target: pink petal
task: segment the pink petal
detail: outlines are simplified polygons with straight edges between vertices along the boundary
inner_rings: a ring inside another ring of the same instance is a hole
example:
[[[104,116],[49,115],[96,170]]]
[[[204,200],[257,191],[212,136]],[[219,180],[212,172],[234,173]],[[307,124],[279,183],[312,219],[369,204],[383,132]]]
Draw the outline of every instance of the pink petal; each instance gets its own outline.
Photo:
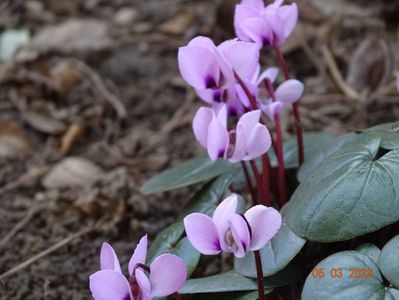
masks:
[[[198,213],[194,213],[189,215],[184,218],[184,223],[186,234],[192,245],[201,253],[207,255],[213,255],[217,254],[221,252],[220,242],[219,239],[218,232],[214,223],[210,217],[204,214]]]
[[[120,264],[117,256],[114,250],[111,246],[111,245],[105,242],[102,246],[100,257],[100,266],[101,270],[105,270],[108,269],[116,271],[122,274]]]
[[[197,112],[194,118],[193,123],[193,128],[194,134],[198,142],[205,148],[207,148],[208,128],[211,121],[215,118],[215,114],[212,109],[205,107],[201,107]]]
[[[260,10],[264,9],[265,5],[264,6],[264,1],[262,0],[244,0],[240,3],[243,5],[248,5],[253,7],[258,10]]]
[[[250,250],[258,250],[262,248],[271,240],[273,236],[277,233],[281,226],[282,220],[281,216],[279,212],[273,208],[261,205],[257,205],[249,209],[244,215],[248,222],[251,228],[252,235],[251,239]]]
[[[137,264],[145,264],[147,249],[148,240],[147,235],[144,235],[140,240],[136,247],[132,256],[129,262],[128,267],[129,275],[131,275]]]
[[[244,160],[251,160],[255,158],[259,157],[265,153],[270,149],[271,145],[271,137],[269,132],[266,126],[262,124],[257,124],[256,126],[249,137],[246,150],[247,154],[244,158]]]
[[[243,257],[248,250],[250,245],[250,234],[247,223],[246,222],[243,218],[243,217],[237,214],[234,214],[230,219],[230,227],[234,240],[234,242],[236,246],[234,250],[234,255],[239,258]]]
[[[283,102],[285,104],[290,104],[295,102],[299,100],[299,98],[303,95],[304,87],[304,86],[300,81],[291,79],[293,80],[288,80],[283,83],[279,86],[275,92],[275,94],[277,101]]]
[[[235,85],[237,95],[243,105],[248,108],[252,106],[251,105],[250,101],[242,87],[238,84]],[[256,98],[258,90],[257,86],[251,82],[247,80],[244,79],[244,83],[245,83],[250,93]]]
[[[261,114],[261,111],[259,110],[256,110],[245,113],[239,120],[238,123],[239,124],[243,125],[243,127],[248,134],[252,131],[259,122]]]
[[[278,114],[282,111],[283,105],[281,102],[271,102],[271,99],[269,102],[263,105],[262,106],[262,111],[267,115],[269,119],[274,120],[276,114]]]
[[[218,49],[226,59],[236,73],[238,73],[241,78],[252,79],[258,68],[259,64],[259,53],[260,51],[259,46],[251,42],[239,41],[236,39],[226,41],[217,47]]]
[[[298,19],[298,9],[297,5],[294,3],[290,5],[285,5],[281,7],[279,11],[279,15],[284,25],[284,30],[285,38],[288,38],[294,30],[296,26]]]
[[[225,126],[216,120],[213,120],[210,124],[208,128],[208,132],[207,145],[208,153],[211,160],[215,160],[219,158],[224,157],[224,155],[229,143],[229,138],[227,130]]]
[[[233,154],[228,159],[230,162],[235,163],[242,161],[246,154],[246,149],[248,137],[248,134],[243,124],[238,123],[235,138],[235,145]]]
[[[147,277],[143,270],[141,268],[137,268],[135,272],[135,277],[137,281],[138,286],[139,286],[142,298],[139,299],[146,300],[151,300],[151,288],[150,281]]]
[[[257,80],[257,85],[263,84],[262,83],[267,77],[273,84],[277,78],[277,77],[279,73],[279,69],[274,67],[273,67],[266,69],[259,77]]]
[[[198,90],[202,90],[218,84],[219,79],[220,71],[217,60],[214,53],[205,48],[193,46],[180,47],[178,53],[178,63],[180,72],[183,78],[193,87]]]
[[[151,264],[150,269],[151,297],[162,297],[170,295],[174,293],[180,289],[184,284],[187,278],[187,273],[186,266],[182,259],[174,255],[168,254],[163,254],[155,259]]]
[[[228,247],[226,243],[225,237],[228,230],[230,226],[230,219],[236,212],[238,200],[237,199],[237,194],[233,194],[223,200],[216,208],[212,218],[217,230],[220,242],[221,248],[225,249]]]
[[[92,274],[89,278],[89,284],[92,295],[95,300],[133,300],[133,295],[132,297],[130,286],[127,279],[120,273],[116,271],[112,270],[102,270]]]
[[[236,34],[239,39],[243,41],[251,41],[251,40],[245,33],[242,29],[242,25],[247,19],[255,17],[260,17],[261,14],[259,9],[256,8],[251,5],[239,4],[237,4],[235,9],[234,20],[234,26]]]
[[[194,38],[188,43],[188,46],[199,47],[206,49],[211,52],[213,53],[215,51],[216,47],[214,43],[209,37],[202,36],[198,36]]]
[[[265,19],[266,22],[271,29],[273,33],[273,42],[270,44],[275,44],[280,45],[285,41],[284,26],[283,22],[279,16],[277,15],[271,14],[273,15],[266,16]]]
[[[258,17],[253,17],[255,18],[250,18],[244,21],[241,25],[242,30],[252,41],[256,43],[260,46],[262,46],[266,44],[272,44],[273,42],[273,33],[271,29],[269,24],[266,22],[264,18]]]
[[[222,102],[223,98],[224,88],[217,89],[213,89],[209,88],[211,89],[197,90],[196,89],[196,93],[200,99],[201,99],[207,103],[211,104],[218,103]]]

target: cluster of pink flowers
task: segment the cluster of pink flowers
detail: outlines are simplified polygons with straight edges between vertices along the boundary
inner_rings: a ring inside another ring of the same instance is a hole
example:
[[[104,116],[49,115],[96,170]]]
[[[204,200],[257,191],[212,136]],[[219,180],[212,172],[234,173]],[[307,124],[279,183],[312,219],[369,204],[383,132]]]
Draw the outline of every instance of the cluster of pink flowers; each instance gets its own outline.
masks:
[[[211,106],[199,109],[194,119],[193,126],[195,137],[200,144],[208,150],[209,157],[213,160],[220,158],[226,159],[232,162],[251,160],[264,154],[270,149],[271,139],[268,130],[261,117],[262,112],[271,119],[283,109],[284,105],[291,104],[299,100],[303,92],[303,84],[297,80],[288,80],[284,82],[277,88],[274,100],[270,94],[267,98],[262,97],[261,88],[268,79],[272,84],[278,77],[278,68],[270,68],[261,73],[261,67],[259,61],[260,51],[263,46],[270,46],[277,47],[285,41],[295,28],[298,17],[298,10],[296,4],[282,5],[283,0],[278,0],[265,7],[263,0],[244,0],[236,7],[234,24],[237,38],[226,41],[217,46],[209,38],[200,36],[193,39],[185,46],[180,48],[178,54],[179,69],[182,76],[189,85],[193,87],[200,99]],[[232,117],[239,117],[235,124],[229,121]]]

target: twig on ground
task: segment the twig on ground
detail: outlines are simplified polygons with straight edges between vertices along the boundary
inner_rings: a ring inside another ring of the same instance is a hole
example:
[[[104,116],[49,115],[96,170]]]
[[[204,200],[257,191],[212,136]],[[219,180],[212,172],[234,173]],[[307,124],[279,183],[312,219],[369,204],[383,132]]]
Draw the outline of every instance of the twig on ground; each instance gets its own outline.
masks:
[[[0,194],[7,192],[23,187],[35,184],[37,180],[44,176],[49,170],[50,166],[46,165],[48,166],[43,166],[32,169],[28,171],[24,174],[14,181],[8,183],[2,187],[0,187]]]

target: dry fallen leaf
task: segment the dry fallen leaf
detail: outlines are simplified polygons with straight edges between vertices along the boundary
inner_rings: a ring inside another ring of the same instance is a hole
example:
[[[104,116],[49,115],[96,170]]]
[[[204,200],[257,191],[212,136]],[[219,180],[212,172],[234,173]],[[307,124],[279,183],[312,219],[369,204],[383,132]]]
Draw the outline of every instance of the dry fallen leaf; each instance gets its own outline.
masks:
[[[26,122],[28,124],[33,128],[43,133],[56,135],[61,134],[67,129],[67,125],[62,122],[54,119],[48,116],[36,113],[37,112],[28,112],[24,113],[24,119]]]
[[[1,122],[0,123],[0,159],[13,159],[26,157],[30,153],[32,149],[32,145],[22,130],[17,123],[11,120],[6,120]]]
[[[66,94],[79,83],[82,77],[79,71],[70,61],[66,60],[62,60],[54,66],[50,71],[53,80],[57,86],[61,94]]]
[[[52,168],[52,170],[43,178],[42,183],[46,188],[51,189],[59,189],[79,187],[83,187],[91,185],[97,181],[103,174],[102,169],[92,162],[88,160],[82,158],[74,157],[68,157],[60,162]]]
[[[189,12],[184,12],[180,14],[171,18],[162,24],[160,26],[160,30],[165,33],[169,34],[180,35],[187,31],[187,29],[192,23],[194,19],[194,17],[193,13]]]

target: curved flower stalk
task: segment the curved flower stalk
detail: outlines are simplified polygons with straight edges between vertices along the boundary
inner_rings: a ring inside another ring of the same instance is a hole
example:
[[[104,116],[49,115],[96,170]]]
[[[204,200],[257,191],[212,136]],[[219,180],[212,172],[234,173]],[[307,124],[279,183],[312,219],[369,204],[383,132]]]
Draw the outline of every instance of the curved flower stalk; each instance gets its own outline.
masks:
[[[284,0],[275,0],[272,4],[265,6],[263,0],[243,0],[240,4],[236,6],[234,24],[236,34],[241,40],[254,42],[261,46],[265,45],[278,46],[284,43],[293,31],[298,21],[298,8],[296,4],[286,5],[282,5]]]
[[[154,297],[164,297],[173,294],[181,288],[186,280],[187,276],[186,266],[182,259],[174,255],[168,254],[161,255],[154,259],[150,266],[145,265],[147,250],[147,236],[145,235],[138,244],[128,264],[129,278],[128,280],[122,273],[119,261],[113,249],[108,243],[104,243],[101,250],[100,261],[101,270],[95,273],[90,276],[90,289],[93,297],[97,300],[150,300]]]
[[[179,69],[182,76],[188,84],[194,88],[198,96],[204,101],[210,104],[227,103],[230,114],[241,115],[244,111],[242,106],[236,96],[235,86],[236,82],[235,77],[235,73],[244,78],[252,78],[259,68],[259,47],[252,43],[240,41],[236,39],[226,41],[216,47],[212,40],[206,37],[199,36],[195,38],[186,46],[179,48],[178,57]]]
[[[248,210],[242,215],[236,213],[237,205],[237,195],[233,194],[219,204],[214,213],[212,218],[204,214],[198,213],[194,213],[189,215],[184,218],[184,224],[187,236],[194,247],[203,254],[208,255],[214,255],[222,252],[233,253],[237,257],[242,257],[249,251],[256,251],[264,247],[269,240],[275,235],[281,226],[281,216],[279,212],[273,208],[260,205],[254,206]]]
[[[268,151],[271,145],[271,139],[270,134],[266,126],[260,123],[261,111],[257,110],[245,113],[239,119],[236,128],[229,130],[227,126],[228,118],[226,104],[222,104],[214,109],[203,107],[198,110],[193,121],[193,128],[194,134],[198,142],[208,151],[209,157],[213,160],[221,158],[234,162],[245,161],[259,157]]]

